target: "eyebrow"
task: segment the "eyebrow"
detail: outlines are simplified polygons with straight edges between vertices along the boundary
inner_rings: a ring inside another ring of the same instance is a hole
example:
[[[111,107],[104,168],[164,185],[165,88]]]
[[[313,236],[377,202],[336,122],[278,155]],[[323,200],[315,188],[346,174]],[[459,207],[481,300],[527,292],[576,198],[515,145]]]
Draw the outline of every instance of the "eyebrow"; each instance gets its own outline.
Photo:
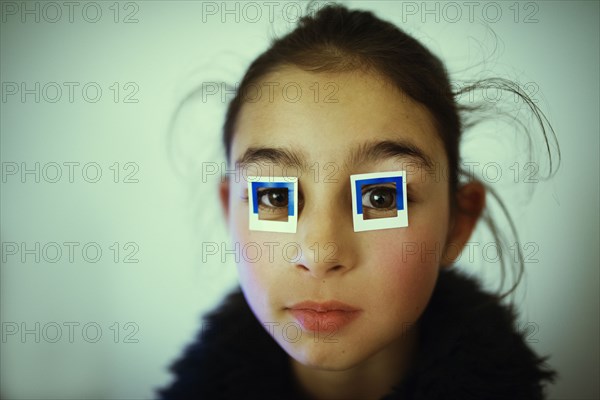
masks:
[[[260,147],[249,147],[241,157],[236,160],[236,167],[243,168],[252,164],[265,163],[269,162],[286,167],[295,167],[304,172],[304,171],[308,170],[307,156],[304,152],[296,150],[293,151],[286,148]]]
[[[351,150],[344,163],[347,169],[350,166],[358,166],[367,163],[375,163],[380,162],[384,159],[393,159],[404,160],[408,158],[421,166],[429,170],[433,169],[434,163],[427,153],[413,143],[402,140],[385,140],[381,141],[373,141],[362,143]],[[254,163],[271,163],[287,167],[294,167],[305,173],[309,168],[306,153],[297,149],[291,149],[283,147],[250,147],[245,151],[243,155],[236,160],[236,166],[240,168],[246,167]]]
[[[414,144],[410,142],[402,140],[386,140],[382,141],[374,141],[363,143],[352,150],[346,161],[346,165],[361,165],[367,163],[372,163],[381,162],[382,159],[396,159],[403,160],[408,158],[423,167],[429,169],[433,169],[434,165],[433,160],[428,156],[426,152]]]

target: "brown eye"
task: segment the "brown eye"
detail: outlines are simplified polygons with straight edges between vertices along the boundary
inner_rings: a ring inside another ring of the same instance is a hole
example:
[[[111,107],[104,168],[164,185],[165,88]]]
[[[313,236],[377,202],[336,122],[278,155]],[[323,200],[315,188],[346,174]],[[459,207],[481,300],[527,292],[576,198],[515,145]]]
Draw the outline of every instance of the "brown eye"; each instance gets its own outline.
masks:
[[[268,207],[275,208],[288,207],[288,189],[269,189],[258,192],[261,204]]]
[[[396,188],[380,187],[376,187],[365,192],[362,197],[363,205],[365,207],[373,208],[378,209],[390,209],[396,207]]]

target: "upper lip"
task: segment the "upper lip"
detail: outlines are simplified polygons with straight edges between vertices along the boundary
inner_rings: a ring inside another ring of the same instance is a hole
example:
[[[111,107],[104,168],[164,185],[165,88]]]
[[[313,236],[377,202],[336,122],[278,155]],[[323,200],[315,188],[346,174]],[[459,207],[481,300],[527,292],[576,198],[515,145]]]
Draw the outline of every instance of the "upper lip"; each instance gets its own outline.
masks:
[[[347,311],[345,312],[359,311],[359,309],[355,307],[349,305],[336,300],[331,300],[329,301],[323,302],[305,301],[297,303],[289,307],[289,309],[300,310],[310,310],[318,312],[339,311]]]

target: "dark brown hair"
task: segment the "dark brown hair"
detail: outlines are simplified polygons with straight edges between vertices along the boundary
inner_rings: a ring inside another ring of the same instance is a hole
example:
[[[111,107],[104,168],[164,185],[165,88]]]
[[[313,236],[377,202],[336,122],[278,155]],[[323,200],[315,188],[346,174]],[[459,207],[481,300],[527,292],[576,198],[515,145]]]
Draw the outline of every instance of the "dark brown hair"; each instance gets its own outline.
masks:
[[[325,72],[374,71],[411,98],[425,106],[433,116],[437,130],[444,145],[449,165],[448,175],[452,210],[457,210],[454,201],[460,178],[475,179],[460,168],[459,147],[463,130],[476,122],[466,123],[461,113],[480,110],[489,106],[484,104],[464,106],[459,106],[454,99],[468,92],[492,87],[510,92],[520,97],[529,108],[539,123],[550,160],[550,172],[548,176],[552,175],[552,156],[546,128],[548,125],[555,141],[554,132],[543,114],[529,96],[515,82],[499,78],[478,80],[459,90],[453,92],[446,68],[442,62],[418,41],[401,30],[393,24],[380,19],[369,11],[349,10],[342,5],[328,5],[312,15],[302,17],[293,31],[282,37],[273,41],[269,49],[256,58],[248,68],[237,90],[236,96],[229,104],[223,128],[223,142],[228,163],[230,159],[230,149],[236,129],[236,121],[244,102],[243,94],[251,86],[256,84],[268,74],[286,66],[296,66],[306,71]],[[503,247],[507,243],[498,230],[492,218],[486,212],[483,216],[498,243]],[[517,242],[518,237],[512,220],[506,208],[496,192],[486,184],[489,193],[496,198],[506,216]],[[517,277],[508,291],[501,298],[512,292],[520,281],[525,266],[520,250]],[[505,274],[505,260],[501,258],[502,266],[502,288]]]

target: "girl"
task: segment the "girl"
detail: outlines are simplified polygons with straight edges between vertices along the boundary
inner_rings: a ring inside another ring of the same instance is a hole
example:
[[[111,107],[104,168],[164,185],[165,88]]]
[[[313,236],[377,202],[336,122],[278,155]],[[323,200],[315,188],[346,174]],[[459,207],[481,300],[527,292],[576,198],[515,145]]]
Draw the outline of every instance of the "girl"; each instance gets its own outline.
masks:
[[[240,257],[237,266],[241,289],[229,295],[220,307],[206,317],[203,332],[172,367],[177,379],[159,393],[163,399],[542,399],[544,386],[556,376],[526,344],[522,333],[516,331],[514,310],[499,302],[504,296],[484,292],[476,281],[452,267],[485,208],[486,187],[460,169],[459,141],[465,126],[443,63],[416,40],[369,12],[353,11],[333,4],[301,19],[296,30],[277,40],[250,65],[227,112],[223,133],[228,164],[240,172],[220,185],[220,197],[233,242],[241,248],[256,247],[261,257]],[[535,105],[528,103],[540,123],[548,146],[543,116]],[[524,94],[505,81],[494,82],[528,100]],[[476,90],[487,82],[481,82],[462,91]]]

